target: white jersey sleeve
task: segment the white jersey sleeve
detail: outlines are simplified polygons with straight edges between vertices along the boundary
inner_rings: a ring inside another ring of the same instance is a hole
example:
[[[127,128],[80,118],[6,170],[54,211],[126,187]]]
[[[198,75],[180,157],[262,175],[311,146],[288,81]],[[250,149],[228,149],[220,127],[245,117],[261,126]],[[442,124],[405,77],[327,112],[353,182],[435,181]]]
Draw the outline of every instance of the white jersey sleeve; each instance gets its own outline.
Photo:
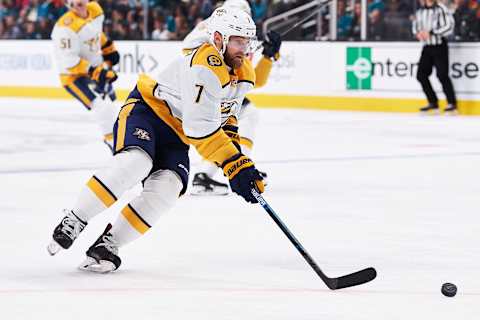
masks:
[[[208,43],[210,39],[210,37],[207,31],[208,27],[209,19],[208,19],[199,23],[185,38],[182,43],[182,49],[186,50],[200,47],[203,43]]]

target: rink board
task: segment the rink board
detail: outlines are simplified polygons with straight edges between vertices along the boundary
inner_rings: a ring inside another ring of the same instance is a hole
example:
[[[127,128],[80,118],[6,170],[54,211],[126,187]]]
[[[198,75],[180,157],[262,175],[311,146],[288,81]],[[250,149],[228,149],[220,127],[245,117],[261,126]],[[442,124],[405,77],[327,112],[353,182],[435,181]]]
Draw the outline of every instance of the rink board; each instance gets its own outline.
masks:
[[[282,46],[281,59],[275,63],[268,84],[263,88],[257,89],[249,97],[259,106],[290,107],[337,110],[404,112],[414,112],[425,103],[424,96],[416,79],[417,62],[422,48],[418,43],[363,43],[287,42]],[[0,96],[9,97],[59,98],[71,98],[61,88],[57,74],[50,41],[1,41],[2,51],[0,55]],[[134,86],[140,73],[147,73],[154,76],[159,72],[176,56],[180,54],[181,42],[118,41],[116,44],[121,54],[121,59],[117,69],[119,76],[116,86],[120,98],[123,99]],[[480,56],[480,45],[469,43],[451,44],[450,57],[450,74],[459,99],[459,107],[463,114],[480,114],[480,66],[474,58]],[[442,100],[441,86],[434,75],[431,82]]]

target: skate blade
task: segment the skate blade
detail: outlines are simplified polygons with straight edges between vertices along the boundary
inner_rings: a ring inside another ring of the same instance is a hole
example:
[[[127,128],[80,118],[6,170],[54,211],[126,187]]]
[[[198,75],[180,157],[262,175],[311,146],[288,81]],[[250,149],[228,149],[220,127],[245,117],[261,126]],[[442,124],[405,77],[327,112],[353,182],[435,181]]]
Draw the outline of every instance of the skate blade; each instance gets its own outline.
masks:
[[[191,191],[190,194],[196,196],[211,196],[228,195],[229,193],[229,189],[227,188],[221,187],[217,187],[212,190],[209,190],[203,187],[199,186],[193,186]]]
[[[100,262],[98,262],[94,259],[90,257],[87,257],[78,267],[80,270],[98,273],[107,273],[115,271],[116,269],[115,265],[112,262],[104,260],[100,260]]]
[[[438,110],[430,110],[426,111],[420,111],[420,115],[425,116],[433,116],[440,115],[440,111]]]
[[[55,241],[53,241],[47,246],[47,250],[50,255],[53,256],[59,252],[63,248]]]

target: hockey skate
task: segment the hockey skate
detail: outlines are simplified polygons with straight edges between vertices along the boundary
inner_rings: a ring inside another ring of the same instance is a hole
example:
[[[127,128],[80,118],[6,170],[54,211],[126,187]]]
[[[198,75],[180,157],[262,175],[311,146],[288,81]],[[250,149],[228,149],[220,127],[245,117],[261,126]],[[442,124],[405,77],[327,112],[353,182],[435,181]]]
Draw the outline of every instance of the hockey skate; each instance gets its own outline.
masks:
[[[423,115],[437,115],[439,114],[439,110],[438,105],[432,104],[428,104],[428,105],[419,109],[420,113]]]
[[[193,180],[192,184],[192,188],[191,195],[227,195],[229,192],[229,188],[227,184],[219,182],[211,178],[205,173],[200,172],[195,174]]]
[[[99,273],[107,273],[115,271],[121,264],[121,260],[118,256],[118,246],[113,236],[110,232],[112,225],[108,224],[105,230],[91,247],[86,251],[87,258],[79,265],[79,269]]]
[[[448,104],[446,108],[444,110],[445,115],[450,115],[455,116],[453,115],[458,115],[458,110],[456,106],[452,104]]]
[[[62,249],[66,249],[70,248],[74,241],[79,235],[85,227],[87,223],[78,218],[71,210],[64,209],[65,216],[60,223],[54,230],[53,235],[53,241],[47,246],[47,250],[52,257]]]

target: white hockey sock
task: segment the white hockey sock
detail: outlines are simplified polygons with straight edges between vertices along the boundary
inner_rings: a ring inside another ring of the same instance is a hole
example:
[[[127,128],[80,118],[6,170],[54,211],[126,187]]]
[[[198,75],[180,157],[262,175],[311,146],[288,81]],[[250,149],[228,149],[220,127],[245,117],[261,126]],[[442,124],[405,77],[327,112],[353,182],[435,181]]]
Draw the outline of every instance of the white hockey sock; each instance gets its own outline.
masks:
[[[104,99],[98,97],[91,103],[91,111],[94,118],[99,126],[102,133],[105,138],[111,137],[113,129],[113,126],[118,116],[119,109],[115,103],[111,101],[108,97]]]
[[[124,208],[113,226],[111,231],[119,245],[122,246],[138,238],[151,228],[156,222],[160,216],[166,213],[175,205],[183,186],[180,178],[175,172],[168,170],[162,170],[154,173],[148,177],[144,184],[144,188],[141,194],[133,200]]]
[[[87,221],[110,206],[127,190],[131,188],[146,177],[152,168],[152,160],[144,151],[137,148],[131,148],[116,154],[110,161],[107,167],[99,171],[88,181],[86,186],[82,190],[72,211],[83,221]]]

